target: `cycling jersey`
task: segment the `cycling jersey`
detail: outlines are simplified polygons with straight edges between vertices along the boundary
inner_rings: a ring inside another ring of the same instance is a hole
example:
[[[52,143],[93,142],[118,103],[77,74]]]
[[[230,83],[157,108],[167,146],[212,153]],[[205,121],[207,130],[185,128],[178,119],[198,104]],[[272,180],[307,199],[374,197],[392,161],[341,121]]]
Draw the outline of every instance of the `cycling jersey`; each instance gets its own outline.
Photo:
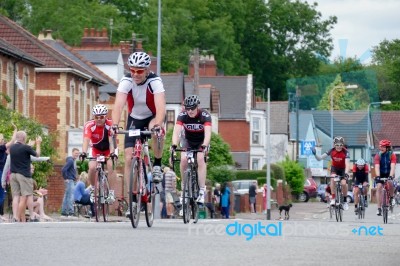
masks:
[[[354,163],[352,171],[353,173],[353,178],[355,181],[355,185],[361,184],[368,181],[369,166],[366,163],[363,168],[359,169],[359,167],[355,164]]]
[[[156,109],[154,99],[154,94],[161,93],[165,91],[161,78],[152,72],[151,71],[146,80],[141,84],[137,85],[132,79],[131,74],[127,74],[126,76],[122,78],[117,89],[117,91],[121,92],[128,95],[127,100],[128,107],[128,111],[131,117],[140,120],[148,118],[156,114]]]
[[[96,125],[96,121],[95,120],[91,120],[86,123],[84,127],[84,138],[89,138],[91,143],[92,149],[92,155],[93,157],[97,155],[104,154],[102,155],[108,156],[110,153],[109,147],[110,149],[109,137],[111,134],[112,120],[110,119],[106,119],[104,126],[100,126]]]
[[[390,174],[391,167],[391,163],[395,163],[397,162],[395,153],[390,152],[386,152],[382,153],[377,153],[374,158],[374,165],[379,164],[381,177],[388,177]]]
[[[334,167],[336,169],[345,169],[346,167],[345,160],[348,158],[350,158],[349,152],[344,148],[343,147],[341,151],[338,151],[334,148],[333,148],[326,152],[327,155],[331,156],[332,160],[332,167]]]
[[[186,139],[189,143],[192,148],[194,144],[195,145],[201,145],[204,140],[204,126],[211,126],[212,119],[210,113],[207,111],[199,108],[196,117],[192,118],[188,115],[186,111],[181,112],[178,116],[176,124],[183,126],[184,130],[184,134]]]

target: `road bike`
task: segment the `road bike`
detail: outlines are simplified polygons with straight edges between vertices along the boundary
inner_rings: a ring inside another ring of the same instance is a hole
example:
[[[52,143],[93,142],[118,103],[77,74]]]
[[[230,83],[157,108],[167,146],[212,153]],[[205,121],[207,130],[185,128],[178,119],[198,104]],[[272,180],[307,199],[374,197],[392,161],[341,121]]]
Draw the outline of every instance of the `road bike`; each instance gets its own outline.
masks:
[[[382,198],[382,213],[384,224],[387,224],[388,218],[388,216],[389,210],[392,214],[394,205],[393,207],[392,201],[389,195],[389,184],[387,181],[392,179],[390,179],[386,177],[381,177],[380,180],[383,181]]]
[[[342,192],[341,180],[345,177],[339,176],[335,176],[333,177],[335,184],[336,182],[336,191],[335,204],[334,208],[336,220],[338,222],[342,222],[343,212],[343,206],[344,198]]]
[[[128,209],[129,208],[128,203],[124,196],[125,194],[124,190],[125,188],[125,181],[123,176],[122,179],[122,188],[121,197],[117,197],[118,204],[116,210],[118,216],[124,216]]]
[[[174,152],[186,152],[186,157],[188,164],[188,166],[183,175],[184,176],[183,180],[182,203],[183,217],[183,221],[185,224],[190,222],[190,218],[193,218],[193,223],[197,223],[198,219],[198,208],[197,199],[199,195],[198,171],[197,156],[197,152],[203,152],[203,149],[174,149],[176,150],[171,152],[171,159],[174,169],[174,162],[181,161],[175,158]]]
[[[90,161],[96,161],[97,163],[96,167],[97,175],[95,179],[94,193],[94,199],[90,199],[94,202],[95,217],[97,222],[100,222],[102,216],[104,222],[108,222],[109,210],[109,205],[112,205],[115,200],[114,193],[110,188],[108,180],[107,174],[104,169],[106,162],[110,158],[103,155],[98,155],[95,157],[88,157],[87,159]]]
[[[365,197],[364,188],[363,184],[359,184],[354,188],[358,188],[358,199],[357,214],[359,219],[364,219],[365,217],[366,201]]]
[[[157,144],[160,148],[161,138],[162,136],[160,130],[151,130],[130,129],[128,130],[118,130],[118,134],[126,134],[130,137],[136,137],[136,139],[132,155],[132,163],[129,180],[129,211],[130,213],[129,218],[133,228],[137,228],[139,223],[141,210],[143,209],[145,213],[146,223],[148,227],[152,226],[154,221],[155,199],[156,194],[159,194],[159,190],[156,183],[152,182],[148,177],[148,173],[153,173],[153,168],[150,157],[148,140],[154,133],[157,137]]]

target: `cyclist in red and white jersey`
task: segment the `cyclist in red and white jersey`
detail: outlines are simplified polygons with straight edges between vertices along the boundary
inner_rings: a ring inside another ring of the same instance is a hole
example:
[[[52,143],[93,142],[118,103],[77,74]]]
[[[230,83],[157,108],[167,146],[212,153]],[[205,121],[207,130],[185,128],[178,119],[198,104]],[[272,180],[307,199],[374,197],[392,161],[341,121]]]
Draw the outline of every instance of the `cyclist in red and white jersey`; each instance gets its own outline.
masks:
[[[95,157],[98,155],[102,155],[112,157],[113,159],[118,157],[115,153],[115,148],[113,144],[112,137],[112,121],[107,118],[108,111],[107,106],[100,104],[93,106],[92,112],[93,116],[93,120],[86,122],[84,129],[84,135],[83,139],[82,152],[79,157],[83,161],[88,155],[88,150],[91,146],[91,157]],[[93,188],[95,183],[96,167],[96,161],[90,161],[88,175],[90,183]],[[108,176],[111,178],[113,177],[114,173],[111,160],[107,161]]]
[[[179,114],[173,131],[171,151],[176,149],[181,137],[182,148],[203,149],[204,153],[197,153],[198,171],[198,178],[200,191],[197,201],[200,204],[204,204],[204,197],[206,189],[205,183],[207,167],[205,160],[205,154],[208,150],[211,139],[211,129],[212,121],[211,116],[208,111],[205,110],[198,107],[200,101],[197,95],[192,95],[185,98],[184,103],[185,111],[183,111]],[[181,176],[187,168],[186,152],[181,152],[180,168]],[[184,132],[184,134],[180,133]]]
[[[112,117],[114,131],[118,131],[118,126],[124,106],[127,104],[129,114],[126,123],[126,129],[134,128],[142,130],[146,128],[160,131],[163,137],[165,133],[164,124],[166,109],[165,90],[161,78],[152,72],[149,68],[151,64],[151,60],[149,55],[143,52],[135,52],[129,56],[127,63],[130,69],[130,73],[121,79],[117,90]],[[160,148],[157,144],[157,137],[152,135],[152,148],[155,156],[152,178],[153,182],[157,183],[162,180],[161,163],[164,141],[162,137]],[[125,155],[131,155],[136,141],[136,136],[130,137],[125,135]],[[131,156],[125,156],[125,178],[129,177],[132,163]]]
[[[356,162],[353,166],[352,170],[353,174],[354,186],[353,190],[354,194],[355,212],[357,216],[357,211],[358,211],[357,207],[359,203],[358,193],[362,193],[359,190],[358,185],[362,184],[363,186],[363,191],[365,199],[365,207],[369,206],[368,205],[367,197],[368,189],[368,185],[369,166],[365,161],[365,160],[361,158],[356,161]]]
[[[336,176],[336,175],[345,177],[341,180],[342,190],[342,194],[346,200],[348,190],[347,185],[348,174],[350,171],[350,158],[349,153],[344,146],[344,138],[339,136],[334,138],[334,148],[327,151],[320,156],[317,155],[314,147],[313,146],[312,151],[318,161],[327,158],[329,155],[331,158],[331,168],[330,172],[331,174],[331,178],[330,185],[332,193],[331,205],[335,205],[335,199],[336,195],[335,194],[336,188],[335,183],[332,177]],[[348,210],[348,205],[345,200],[343,206],[344,210]]]

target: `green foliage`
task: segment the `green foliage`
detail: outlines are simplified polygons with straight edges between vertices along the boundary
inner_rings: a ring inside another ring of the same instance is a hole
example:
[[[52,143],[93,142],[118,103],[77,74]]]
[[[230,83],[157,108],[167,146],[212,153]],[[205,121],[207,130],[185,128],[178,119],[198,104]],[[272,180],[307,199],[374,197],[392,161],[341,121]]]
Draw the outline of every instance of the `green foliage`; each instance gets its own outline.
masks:
[[[11,111],[7,109],[0,109],[0,131],[6,139],[10,140],[12,136],[13,132],[13,128],[11,123],[13,123],[17,126],[18,130],[24,130],[27,134],[27,139],[36,139],[37,135],[42,137],[41,150],[41,156],[52,157],[56,156],[56,151],[53,145],[55,139],[55,135],[44,135],[42,127],[39,123],[34,120],[25,117],[19,113]],[[33,177],[36,181],[39,187],[46,187],[47,183],[47,178],[51,175],[53,171],[53,167],[51,163],[47,162],[35,162],[35,171]]]
[[[88,164],[89,164],[87,160],[82,161],[78,160],[76,162],[78,174],[81,174],[83,172],[88,172],[88,166],[89,168]]]
[[[294,194],[298,194],[302,192],[303,190],[304,183],[305,179],[305,176],[303,168],[295,161],[291,161],[288,156],[287,156],[284,161],[278,163],[278,165],[280,165],[284,168],[285,176],[286,180],[291,188],[291,189]]]
[[[239,170],[241,171],[236,171],[236,180],[257,180],[259,185],[260,186],[266,183],[266,170]],[[277,177],[277,176],[282,177],[283,175],[283,170],[281,167],[274,164],[271,164],[271,184],[275,189],[276,185]]]
[[[217,166],[210,169],[207,174],[207,179],[209,179],[214,183],[218,182],[218,183],[222,184],[226,182],[229,182],[235,179],[235,172],[229,167],[225,165],[221,166]]]

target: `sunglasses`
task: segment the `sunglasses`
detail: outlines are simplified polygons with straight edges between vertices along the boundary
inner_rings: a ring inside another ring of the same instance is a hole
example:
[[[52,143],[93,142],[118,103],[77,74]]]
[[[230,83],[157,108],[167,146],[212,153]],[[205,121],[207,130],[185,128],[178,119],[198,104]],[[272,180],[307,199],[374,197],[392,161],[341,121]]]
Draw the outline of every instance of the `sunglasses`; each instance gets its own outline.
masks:
[[[342,144],[335,144],[336,147],[342,147],[344,145]]]
[[[95,116],[96,121],[97,120],[101,120],[105,118],[105,115],[98,115],[100,116]]]
[[[186,112],[187,111],[192,110],[192,111],[196,109],[198,107],[196,106],[192,107],[185,107]]]
[[[145,69],[140,69],[136,70],[134,69],[130,69],[130,71],[133,75],[136,74],[140,75],[144,73],[145,71]]]

